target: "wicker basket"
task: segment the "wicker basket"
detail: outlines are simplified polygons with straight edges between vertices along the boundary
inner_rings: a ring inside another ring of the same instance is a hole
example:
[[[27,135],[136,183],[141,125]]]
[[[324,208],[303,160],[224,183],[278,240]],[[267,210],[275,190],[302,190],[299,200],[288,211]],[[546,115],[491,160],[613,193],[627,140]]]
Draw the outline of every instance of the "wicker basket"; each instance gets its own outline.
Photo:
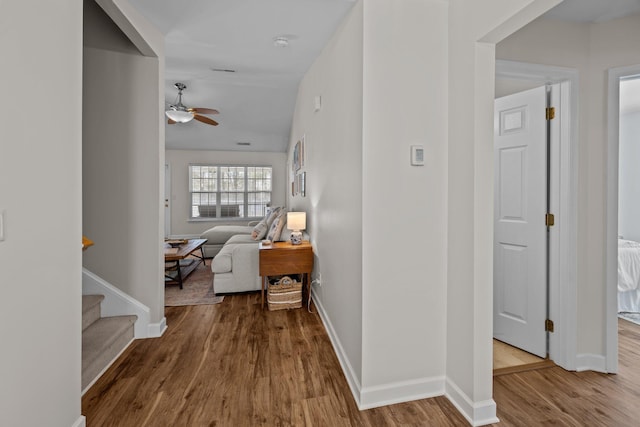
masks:
[[[302,307],[302,283],[285,276],[275,284],[268,285],[267,300],[269,311],[272,311],[285,309],[300,308]]]

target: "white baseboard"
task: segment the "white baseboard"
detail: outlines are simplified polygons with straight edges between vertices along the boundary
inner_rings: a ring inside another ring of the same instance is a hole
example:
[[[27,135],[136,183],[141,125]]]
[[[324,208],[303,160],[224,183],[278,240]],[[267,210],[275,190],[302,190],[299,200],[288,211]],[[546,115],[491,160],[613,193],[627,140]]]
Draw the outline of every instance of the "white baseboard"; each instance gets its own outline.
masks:
[[[362,388],[359,380],[350,363],[342,345],[322,304],[312,291],[312,296],[317,310],[329,337],[353,396],[359,409],[363,410],[388,405],[444,395],[444,377],[426,378],[387,384],[372,387]]]
[[[576,357],[576,370],[578,372],[591,370],[592,371],[604,373],[608,373],[606,366],[606,359],[603,355],[591,354],[578,354]]]
[[[160,337],[163,335],[167,328],[166,321],[166,317],[163,317],[160,322],[156,323],[150,323],[148,326],[148,330],[147,337],[150,338]]]
[[[134,325],[134,336],[136,339],[147,338],[161,335],[149,335],[150,317],[150,309],[145,305],[125,293],[83,267],[82,284],[82,295],[88,295],[93,294],[104,295],[104,299],[101,304],[101,310],[102,316],[106,317],[126,315],[136,315],[138,318]]]
[[[351,365],[340,341],[323,306],[312,290],[312,297],[319,315],[331,342],[349,386],[357,405],[360,406],[360,393],[361,387],[360,382]]]
[[[85,416],[81,415],[78,419],[72,426],[73,427],[86,427],[86,420]]]
[[[444,395],[445,387],[445,377],[434,377],[432,378],[423,378],[414,380],[391,383],[372,387],[366,387],[361,390],[361,397],[359,409],[362,410],[411,401],[435,397]]]
[[[446,378],[445,395],[449,400],[458,410],[472,426],[482,426],[500,422],[496,415],[496,405],[495,400],[491,399],[474,403],[450,378]]]

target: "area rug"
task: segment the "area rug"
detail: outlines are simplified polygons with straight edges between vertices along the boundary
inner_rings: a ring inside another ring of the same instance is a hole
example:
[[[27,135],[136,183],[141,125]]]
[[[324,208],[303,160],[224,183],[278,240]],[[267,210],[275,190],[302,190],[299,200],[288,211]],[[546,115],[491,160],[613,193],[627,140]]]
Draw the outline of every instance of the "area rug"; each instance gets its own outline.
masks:
[[[640,325],[640,313],[624,312],[620,312],[619,314],[618,312],[618,317],[623,318],[621,319],[627,320],[633,323]]]
[[[216,296],[213,289],[213,274],[210,267],[211,260],[209,259],[206,266],[202,263],[183,281],[183,289],[180,289],[179,285],[165,285],[165,306],[207,305],[222,303],[224,296]]]

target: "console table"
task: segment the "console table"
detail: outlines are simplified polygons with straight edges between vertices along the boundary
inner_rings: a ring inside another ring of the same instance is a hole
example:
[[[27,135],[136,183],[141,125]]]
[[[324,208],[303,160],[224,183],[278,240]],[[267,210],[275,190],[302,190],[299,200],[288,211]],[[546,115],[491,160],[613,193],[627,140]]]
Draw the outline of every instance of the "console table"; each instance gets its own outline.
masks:
[[[207,239],[192,239],[176,248],[171,248],[170,244],[164,243],[164,252],[165,264],[170,263],[169,267],[165,266],[165,284],[179,284],[181,290],[183,287],[183,280],[192,272],[196,269],[200,262],[206,263],[204,259],[204,253],[202,247],[207,241]],[[190,254],[199,259],[182,268],[180,261],[188,257]],[[198,256],[196,252],[199,248],[202,256]]]
[[[261,303],[264,310],[264,298],[268,277],[293,274],[302,274],[303,289],[306,281],[307,303],[310,304],[311,290],[311,276],[314,260],[312,247],[309,241],[304,241],[299,245],[293,245],[289,242],[274,242],[270,245],[266,246],[261,243],[259,245],[259,273],[262,278],[262,298]]]

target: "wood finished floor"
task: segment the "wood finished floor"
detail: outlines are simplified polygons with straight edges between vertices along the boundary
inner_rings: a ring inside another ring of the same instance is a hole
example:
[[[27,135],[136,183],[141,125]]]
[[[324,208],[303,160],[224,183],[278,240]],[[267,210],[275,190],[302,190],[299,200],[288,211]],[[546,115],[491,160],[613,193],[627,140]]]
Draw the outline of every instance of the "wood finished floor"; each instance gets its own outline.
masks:
[[[304,310],[271,312],[259,310],[259,294],[227,296],[222,304],[206,306],[172,307],[166,309],[168,329],[162,338],[135,341],[82,399],[82,411],[89,427],[106,426],[392,426],[460,426],[469,425],[444,396],[363,411],[358,411],[319,317]],[[606,375],[589,372],[577,373],[567,372],[558,367],[496,377],[494,381],[494,396],[502,426],[564,425],[569,426],[632,426],[640,419],[640,375],[637,368],[640,357],[640,326],[620,321],[620,375]]]

